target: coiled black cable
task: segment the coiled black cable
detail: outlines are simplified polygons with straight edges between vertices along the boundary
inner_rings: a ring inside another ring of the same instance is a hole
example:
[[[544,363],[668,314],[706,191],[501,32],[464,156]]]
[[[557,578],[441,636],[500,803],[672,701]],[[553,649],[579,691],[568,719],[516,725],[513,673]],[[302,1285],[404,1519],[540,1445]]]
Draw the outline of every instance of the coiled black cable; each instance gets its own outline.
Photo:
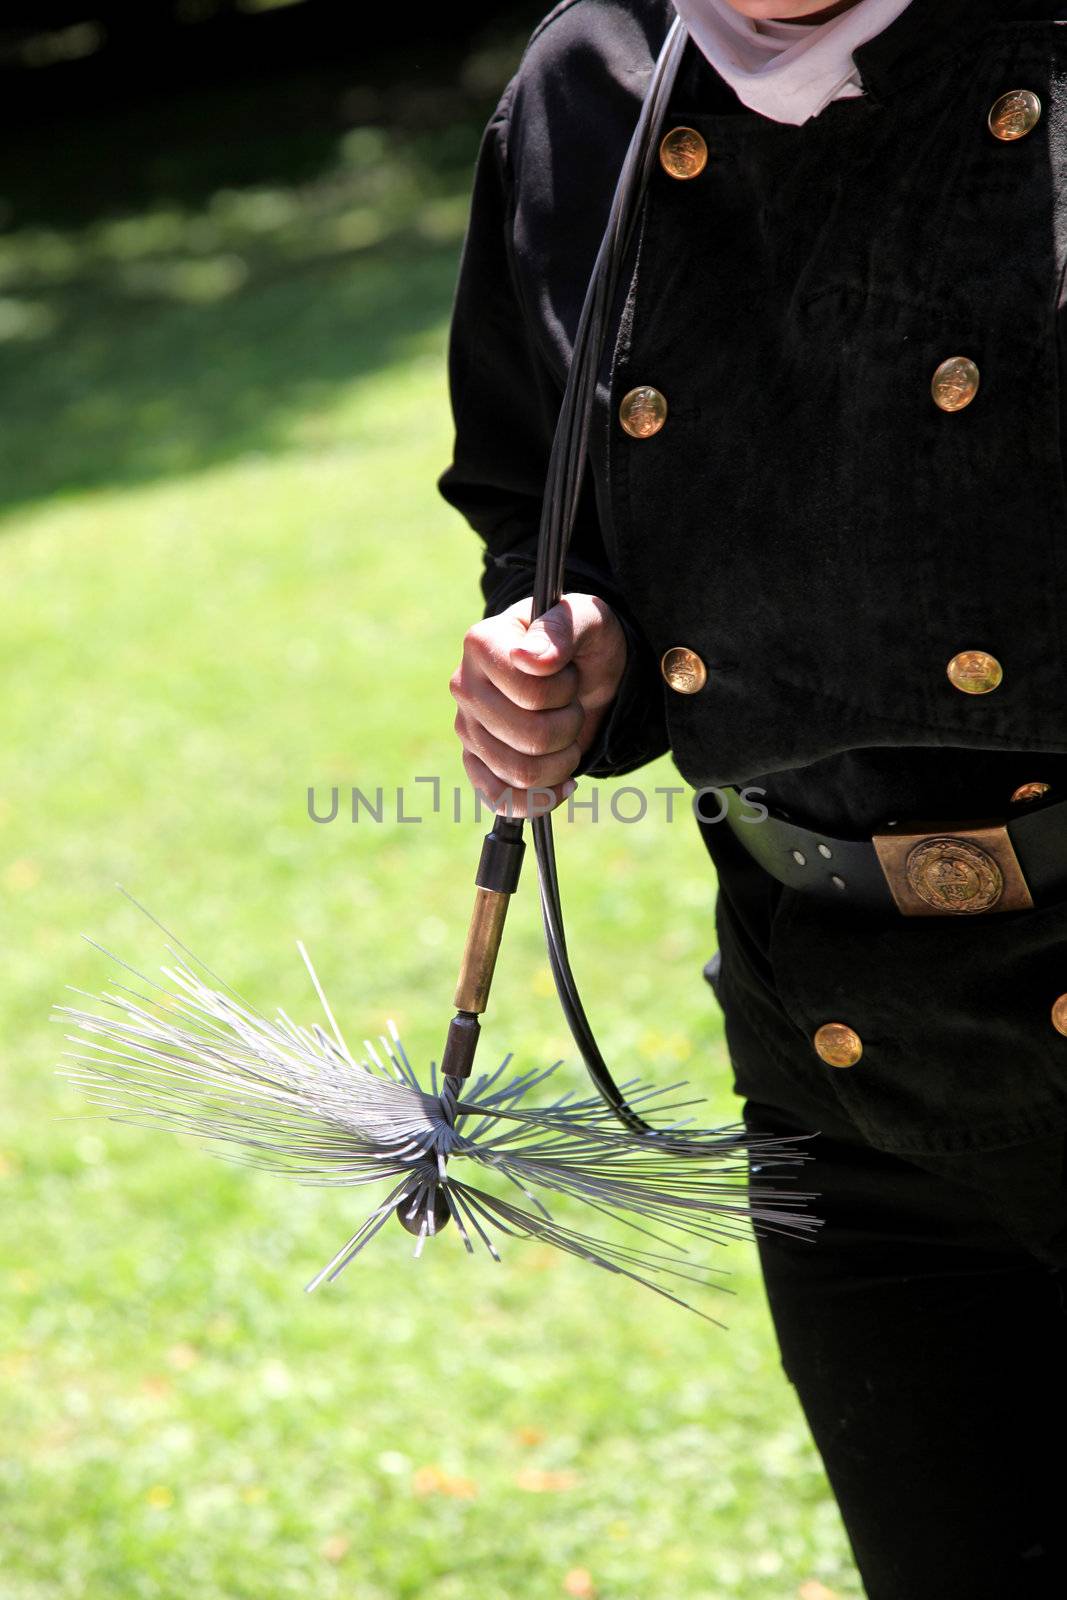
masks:
[[[621,267],[634,231],[657,152],[659,136],[688,35],[680,19],[674,21],[657,60],[615,190],[605,234],[599,249],[582,309],[547,473],[534,581],[533,616],[539,616],[558,602],[563,591],[565,565],[584,476],[597,381],[610,311],[615,299]],[[687,1148],[654,1128],[629,1105],[605,1062],[585,1012],[567,953],[551,818],[548,814],[531,820],[539,878],[542,913],[551,968],[568,1026],[598,1091],[622,1121],[636,1133],[655,1138],[667,1148]],[[516,838],[521,836],[522,822],[513,822]]]

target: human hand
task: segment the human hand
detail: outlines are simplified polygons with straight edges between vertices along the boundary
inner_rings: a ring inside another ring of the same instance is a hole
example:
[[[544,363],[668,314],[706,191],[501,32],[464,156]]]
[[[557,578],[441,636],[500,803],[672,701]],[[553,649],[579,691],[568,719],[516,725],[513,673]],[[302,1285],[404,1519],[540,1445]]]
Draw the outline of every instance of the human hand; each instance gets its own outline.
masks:
[[[495,811],[514,816],[540,815],[560,804],[576,787],[570,776],[595,738],[605,714],[617,692],[626,661],[626,639],[615,612],[598,596],[570,592],[555,606],[531,624],[532,599],[520,600],[503,612],[475,623],[465,635],[461,660],[448,685],[457,705],[455,728],[463,746],[463,767],[473,786],[492,804]]]

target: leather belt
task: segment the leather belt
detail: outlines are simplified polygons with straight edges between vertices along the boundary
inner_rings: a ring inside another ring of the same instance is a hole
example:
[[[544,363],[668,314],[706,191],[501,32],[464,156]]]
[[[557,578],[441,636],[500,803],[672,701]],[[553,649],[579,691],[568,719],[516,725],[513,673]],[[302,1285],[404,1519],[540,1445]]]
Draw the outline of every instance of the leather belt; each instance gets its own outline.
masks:
[[[983,819],[963,822],[893,821],[867,839],[843,839],[802,826],[781,813],[759,816],[766,808],[760,799],[744,799],[736,789],[724,785],[718,790],[727,808],[724,820],[749,854],[780,883],[834,905],[912,916],[952,916],[1019,911],[1067,897],[1067,801],[1030,809],[1010,819]]]

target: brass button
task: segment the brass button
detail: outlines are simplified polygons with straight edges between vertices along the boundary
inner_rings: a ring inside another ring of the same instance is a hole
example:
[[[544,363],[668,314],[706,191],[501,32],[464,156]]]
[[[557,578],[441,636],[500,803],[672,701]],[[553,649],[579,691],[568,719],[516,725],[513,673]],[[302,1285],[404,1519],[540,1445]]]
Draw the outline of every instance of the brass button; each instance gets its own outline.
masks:
[[[1053,1003],[1051,1010],[1051,1019],[1053,1027],[1062,1035],[1067,1036],[1067,993],[1060,995]]]
[[[1023,784],[1016,788],[1010,798],[1011,803],[1016,804],[1031,802],[1049,792],[1051,787],[1050,783],[1039,781],[1031,781]]]
[[[967,650],[957,653],[947,664],[946,673],[952,685],[962,692],[973,695],[984,694],[995,690],[1003,679],[1003,669],[997,659],[987,652],[978,650]]]
[[[979,384],[979,371],[974,361],[967,357],[955,356],[945,359],[935,370],[931,384],[932,397],[939,408],[947,412],[956,412],[968,406],[976,396]]]
[[[687,647],[673,647],[665,652],[661,661],[661,670],[664,678],[670,687],[678,693],[688,695],[697,693],[703,688],[707,680],[707,669],[700,656]]]
[[[988,115],[989,129],[998,140],[1009,142],[1019,139],[1030,133],[1037,124],[1041,116],[1042,106],[1038,95],[1032,91],[1023,89],[1006,92],[993,103]]]
[[[660,143],[659,154],[661,164],[666,173],[673,178],[683,180],[697,177],[705,168],[708,158],[707,144],[700,133],[692,128],[681,126],[667,132]]]
[[[814,1036],[813,1042],[817,1053],[826,1064],[841,1068],[853,1066],[860,1060],[862,1053],[862,1042],[856,1031],[842,1022],[829,1022],[819,1027]]]
[[[639,386],[629,391],[621,401],[619,415],[623,429],[633,438],[644,439],[653,436],[663,427],[667,414],[667,401],[661,392],[651,386]]]

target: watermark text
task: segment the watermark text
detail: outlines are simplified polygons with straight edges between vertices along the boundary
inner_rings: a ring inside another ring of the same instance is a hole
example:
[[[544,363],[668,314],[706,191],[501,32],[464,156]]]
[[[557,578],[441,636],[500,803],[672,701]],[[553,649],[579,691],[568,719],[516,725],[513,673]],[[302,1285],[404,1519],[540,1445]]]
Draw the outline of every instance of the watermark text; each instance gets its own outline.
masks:
[[[553,810],[556,820],[597,824],[609,820],[627,826],[651,820],[674,822],[679,815],[692,814],[700,823],[713,824],[725,820],[731,807],[724,787],[705,786],[693,791],[683,786],[656,786],[650,790],[633,784],[605,789],[592,784],[584,793],[578,789],[558,805],[551,789],[505,790],[494,801],[470,786],[446,785],[437,775],[414,776],[411,785],[307,787],[307,814],[311,821],[321,826],[342,820],[363,825],[419,825],[435,816],[458,823],[501,815],[508,817],[539,817]],[[759,798],[767,794],[763,788],[749,785],[736,791],[744,805],[737,818],[746,824],[765,821],[769,811]],[[516,796],[521,793],[525,804],[517,805]]]

